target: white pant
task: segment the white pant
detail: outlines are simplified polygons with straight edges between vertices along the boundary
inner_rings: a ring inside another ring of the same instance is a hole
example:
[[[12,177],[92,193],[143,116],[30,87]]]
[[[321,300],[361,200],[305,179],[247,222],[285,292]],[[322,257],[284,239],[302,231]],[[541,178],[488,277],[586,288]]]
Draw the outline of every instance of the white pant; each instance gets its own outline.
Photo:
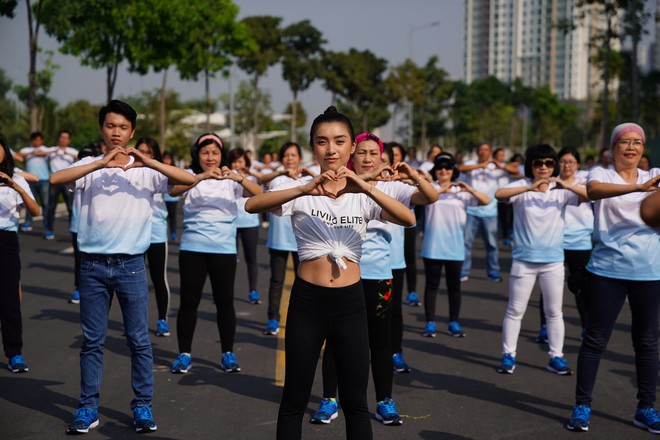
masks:
[[[546,263],[531,263],[513,259],[512,264],[509,288],[509,299],[503,323],[503,354],[510,354],[515,357],[522,320],[535,283],[538,278],[542,292],[546,319],[546,324],[549,342],[549,350],[548,354],[552,357],[563,357],[564,336],[565,332],[562,309],[564,282],[564,262]]]

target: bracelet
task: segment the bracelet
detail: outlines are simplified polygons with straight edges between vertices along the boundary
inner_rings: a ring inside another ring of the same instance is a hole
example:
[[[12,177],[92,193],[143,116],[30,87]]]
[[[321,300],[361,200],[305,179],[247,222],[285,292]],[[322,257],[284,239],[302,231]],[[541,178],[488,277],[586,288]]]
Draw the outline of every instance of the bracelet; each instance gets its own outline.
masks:
[[[245,179],[245,177],[243,176],[241,176],[241,180],[237,183],[242,184],[243,184],[243,182]]]

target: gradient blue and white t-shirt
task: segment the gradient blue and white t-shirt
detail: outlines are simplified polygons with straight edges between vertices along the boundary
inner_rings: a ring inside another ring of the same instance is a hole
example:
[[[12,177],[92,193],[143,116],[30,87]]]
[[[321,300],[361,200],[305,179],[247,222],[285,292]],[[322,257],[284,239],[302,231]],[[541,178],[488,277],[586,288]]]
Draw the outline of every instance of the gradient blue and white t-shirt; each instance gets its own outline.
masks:
[[[145,167],[136,167],[126,170],[119,168],[105,168],[91,172],[67,186],[71,190],[80,191],[81,204],[78,225],[78,244],[80,251],[85,253],[110,255],[117,254],[139,255],[144,253],[150,245],[154,194],[163,193],[169,190],[168,181],[166,176],[152,169]],[[87,157],[75,163],[72,167],[84,165],[103,158],[104,157]]]
[[[439,194],[438,201],[426,206],[424,237],[421,252],[423,258],[438,260],[461,261],[465,259],[464,231],[467,218],[467,208],[478,204],[477,199],[471,194],[454,186],[450,191]],[[434,187],[439,191],[440,186],[436,183]]]
[[[164,194],[154,194],[152,224],[151,243],[163,243],[167,242],[167,222],[168,212],[164,200]]]
[[[0,185],[0,231],[16,232],[18,229],[20,210],[24,204],[23,200],[19,193],[14,189],[4,185]],[[26,191],[30,198],[35,199],[26,180],[21,176],[15,173],[11,179],[19,186]]]
[[[183,215],[183,232],[181,238],[180,249],[186,251],[219,254],[233,254],[237,253],[236,242],[236,232],[237,200],[243,195],[243,187],[238,183],[230,179],[217,180],[212,178],[201,181],[184,194]],[[192,174],[194,174],[191,170],[187,170]]]
[[[392,278],[392,266],[386,263],[390,261],[392,234],[393,229],[399,229],[403,232],[403,228],[398,225],[378,220],[373,220],[368,223],[365,241],[362,246],[362,256],[360,264],[361,274],[361,278],[373,280],[387,280]],[[391,197],[397,200],[406,206],[410,206],[412,195],[417,188],[413,186],[400,182],[377,182],[376,187]]]
[[[280,216],[270,213],[269,218],[268,236],[266,246],[270,249],[284,251],[297,252],[298,250],[291,222],[291,216]],[[308,177],[301,179],[293,179],[284,175],[277,177],[270,182],[269,191],[275,191],[279,189],[285,189],[291,186],[295,182],[305,182],[300,184],[306,183],[312,178]]]
[[[514,245],[512,255],[513,259],[534,263],[564,262],[563,242],[565,220],[564,213],[567,205],[576,205],[580,202],[578,195],[569,190],[563,189],[555,189],[556,185],[553,181],[546,192],[527,191],[511,198],[506,202],[512,204],[514,216],[513,241]],[[532,184],[531,179],[525,178],[511,183],[504,188],[524,187]]]
[[[33,154],[38,151],[41,152],[50,153],[53,149],[50,147],[41,146],[39,147],[28,147],[22,148],[19,152],[25,156],[25,163],[27,172],[34,174],[41,180],[48,180],[51,174],[47,155],[40,156]]]
[[[510,176],[506,170],[498,168],[495,164],[490,163],[484,168],[480,168],[467,172],[461,173],[460,180],[464,181],[477,191],[484,193],[490,197],[491,201],[488,205],[482,206],[481,205],[468,207],[467,213],[477,217],[495,217],[498,215],[497,208],[497,201],[494,196],[495,192],[499,189],[504,178]],[[475,160],[465,161],[464,165],[477,165],[479,162]]]
[[[250,214],[245,211],[245,205],[248,198],[241,196],[237,201],[237,213],[236,228],[248,228],[259,227],[260,223],[259,214]],[[258,179],[253,176],[248,176],[246,178],[258,184]]]
[[[47,156],[51,172],[54,173],[63,169],[70,167],[73,163],[77,161],[78,154],[78,150],[70,147],[63,148],[57,147],[52,147],[50,152],[48,156]]]
[[[651,228],[642,221],[640,215],[640,203],[651,193],[647,192],[635,192],[623,195],[594,201],[595,222],[594,227],[594,247],[590,261],[586,269],[597,275],[610,278],[643,281],[660,280],[660,228]],[[600,167],[594,167],[589,171],[588,182],[595,181],[614,184],[628,184],[614,169],[604,169]],[[641,184],[660,174],[660,169],[654,168],[649,171],[638,170],[637,184]]]
[[[565,222],[563,248],[566,250],[591,250],[593,246],[592,241],[592,237],[594,225],[594,215],[591,203],[582,203],[576,206],[572,205],[566,206],[565,217]],[[588,172],[580,170],[575,173],[576,185],[585,186]]]

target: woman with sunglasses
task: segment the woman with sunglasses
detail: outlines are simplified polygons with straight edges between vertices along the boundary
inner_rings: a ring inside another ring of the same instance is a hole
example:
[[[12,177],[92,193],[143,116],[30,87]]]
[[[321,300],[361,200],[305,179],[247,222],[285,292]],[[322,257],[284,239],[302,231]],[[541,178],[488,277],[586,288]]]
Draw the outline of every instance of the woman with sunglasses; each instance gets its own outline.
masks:
[[[461,289],[460,274],[465,254],[464,235],[468,206],[487,205],[491,199],[484,193],[478,192],[464,182],[456,182],[459,172],[456,161],[450,153],[444,152],[435,157],[433,170],[429,171],[436,182],[434,188],[438,195],[438,201],[426,207],[425,232],[421,252],[424,264],[426,283],[424,294],[424,303],[426,326],[422,335],[426,337],[436,337],[435,311],[437,295],[443,266],[444,265],[449,307],[448,334],[454,337],[466,336],[458,322],[461,302]]]
[[[569,430],[588,431],[593,391],[601,357],[606,348],[619,312],[627,300],[632,316],[631,333],[635,356],[637,395],[638,402],[633,421],[634,425],[660,435],[660,416],[654,408],[658,375],[658,311],[660,307],[660,228],[646,225],[640,216],[640,204],[652,193],[657,193],[660,182],[660,168],[644,171],[638,167],[645,145],[645,132],[638,124],[624,123],[614,128],[611,137],[609,153],[613,160],[613,168],[592,168],[587,181],[587,191],[590,199],[594,200],[594,247],[591,258],[587,266],[589,307],[586,326],[578,357],[576,395],[575,406],[566,426]]]
[[[585,328],[588,303],[585,289],[586,285],[586,266],[591,256],[594,219],[593,209],[590,203],[583,203],[577,206],[570,205],[566,207],[563,247],[567,272],[567,285],[570,292],[574,294],[582,330]],[[560,174],[561,180],[570,184],[576,184],[585,187],[588,172],[580,169],[580,153],[573,147],[563,147],[558,154]],[[547,342],[547,331],[543,306],[543,296],[540,298],[541,327],[536,342]]]
[[[570,204],[576,205],[582,200],[586,200],[586,192],[584,188],[565,182],[557,177],[559,170],[556,152],[550,145],[541,144],[529,150],[525,163],[525,178],[511,183],[495,192],[497,200],[512,204],[514,213],[514,242],[509,287],[509,298],[503,322],[502,362],[496,371],[511,375],[516,367],[517,345],[522,319],[535,283],[538,279],[543,293],[549,343],[549,355],[548,370],[559,375],[568,375],[572,373],[563,354],[564,334],[564,324],[562,310],[564,275],[563,233],[565,207]]]
[[[391,318],[393,301],[392,288],[392,269],[382,261],[389,261],[393,224],[373,219],[367,224],[366,237],[362,245],[362,256],[360,262],[360,270],[366,306],[372,374],[376,397],[376,405],[375,418],[385,425],[402,425],[402,420],[392,399],[393,377],[393,365],[391,335]],[[348,169],[354,169],[357,174],[371,185],[407,206],[427,205],[437,199],[437,194],[432,185],[415,171],[405,162],[399,162],[396,167],[383,167],[381,159],[384,146],[380,139],[372,133],[361,133],[356,138],[356,148],[348,165]],[[338,406],[336,401],[338,377],[334,360],[332,342],[327,340],[323,358],[323,398],[319,408],[309,421],[313,424],[327,424],[337,417]]]

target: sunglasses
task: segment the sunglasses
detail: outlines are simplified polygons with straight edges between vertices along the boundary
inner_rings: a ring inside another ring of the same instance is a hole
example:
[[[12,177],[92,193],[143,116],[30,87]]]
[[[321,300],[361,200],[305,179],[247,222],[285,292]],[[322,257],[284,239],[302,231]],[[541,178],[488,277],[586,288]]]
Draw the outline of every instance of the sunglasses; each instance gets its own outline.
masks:
[[[555,164],[555,163],[554,159],[549,159],[545,160],[539,159],[535,159],[532,163],[533,167],[539,168],[543,166],[545,166],[548,168],[554,168]]]
[[[436,166],[436,170],[453,170],[453,167],[448,163],[441,163]]]

